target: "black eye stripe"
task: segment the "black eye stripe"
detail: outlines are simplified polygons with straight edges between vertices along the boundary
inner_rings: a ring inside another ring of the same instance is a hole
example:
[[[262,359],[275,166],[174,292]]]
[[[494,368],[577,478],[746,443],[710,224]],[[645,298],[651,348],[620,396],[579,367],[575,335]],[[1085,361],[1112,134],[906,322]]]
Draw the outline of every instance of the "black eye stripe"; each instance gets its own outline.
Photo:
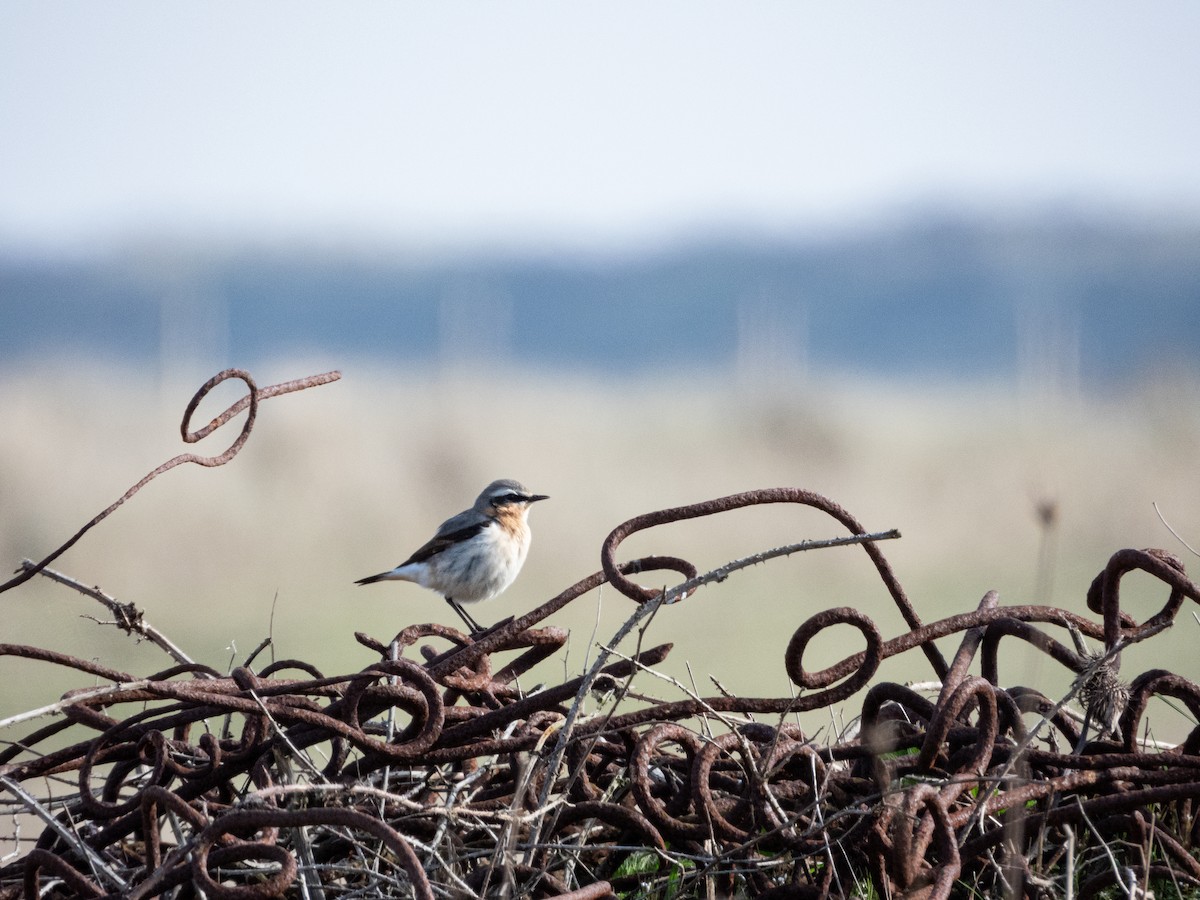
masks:
[[[506,494],[496,496],[492,500],[492,506],[505,505],[520,502],[527,500],[527,496],[517,493],[511,492]]]

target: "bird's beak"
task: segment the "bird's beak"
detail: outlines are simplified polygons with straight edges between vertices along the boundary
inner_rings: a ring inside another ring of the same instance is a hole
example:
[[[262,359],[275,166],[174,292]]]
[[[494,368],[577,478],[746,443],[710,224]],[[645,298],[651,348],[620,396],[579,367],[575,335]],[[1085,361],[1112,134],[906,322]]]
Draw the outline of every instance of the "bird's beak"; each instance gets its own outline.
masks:
[[[531,503],[547,499],[549,499],[549,495],[531,495],[526,502]]]

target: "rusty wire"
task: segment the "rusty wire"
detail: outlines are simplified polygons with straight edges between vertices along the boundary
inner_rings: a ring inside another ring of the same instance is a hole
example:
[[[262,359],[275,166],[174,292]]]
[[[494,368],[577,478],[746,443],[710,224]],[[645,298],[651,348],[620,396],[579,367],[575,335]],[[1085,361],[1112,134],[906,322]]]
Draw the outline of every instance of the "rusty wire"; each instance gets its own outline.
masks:
[[[262,898],[316,896],[667,896],[684,894],[849,897],[869,878],[880,896],[946,898],[956,891],[1009,896],[1057,896],[1070,878],[1084,898],[1111,887],[1163,878],[1200,887],[1200,726],[1174,749],[1150,749],[1136,741],[1151,697],[1171,697],[1200,719],[1200,685],[1182,675],[1155,669],[1132,679],[1111,733],[1068,716],[1069,702],[1096,670],[1115,676],[1122,650],[1165,629],[1200,591],[1177,559],[1161,551],[1122,550],[1112,556],[1085,598],[1098,621],[1053,606],[1002,606],[992,591],[970,612],[923,624],[872,536],[841,507],[809,491],[773,488],[640,516],[617,527],[602,546],[602,568],[532,611],[473,639],[445,625],[410,625],[388,640],[356,636],[372,658],[360,671],[328,677],[301,659],[221,673],[189,663],[140,679],[93,662],[15,644],[0,645],[0,654],[75,669],[111,683],[73,693],[55,708],[61,717],[0,749],[0,788],[12,798],[7,809],[37,814],[42,824],[33,845],[0,869],[0,898],[49,896]],[[822,610],[795,625],[780,662],[793,690],[774,698],[687,695],[683,700],[634,700],[630,679],[667,658],[670,643],[602,659],[585,674],[532,692],[520,689],[521,676],[563,648],[567,633],[543,620],[606,582],[636,602],[646,618],[668,600],[689,599],[662,616],[684,615],[703,576],[686,560],[664,555],[619,562],[615,551],[628,534],[688,518],[780,501],[817,508],[858,537],[906,622],[908,631],[885,640],[870,616],[849,606]],[[1004,687],[1000,641],[1022,639],[1077,677],[1071,693],[1055,701],[1029,685]],[[941,687],[934,700],[900,684],[873,680],[881,661],[914,650],[922,651]],[[1120,582],[1132,570],[1150,574],[1168,593],[1162,608],[1140,624],[1120,607]],[[866,648],[819,672],[804,668],[804,653],[837,625],[858,630]],[[801,730],[795,714],[854,702],[859,727],[819,740]],[[675,572],[687,589],[647,590],[632,578],[646,572]],[[1104,642],[1098,655],[1070,649],[1050,629]],[[932,642],[960,635],[949,664]]]
[[[198,443],[243,410],[250,409],[239,435],[225,451],[214,456],[204,456],[192,453],[179,454],[148,473],[108,507],[94,517],[54,551],[37,563],[22,565],[12,579],[0,585],[0,594],[29,580],[75,544],[85,534],[132,497],[154,478],[182,464],[192,463],[206,467],[217,467],[226,464],[238,454],[247,441],[255,423],[259,404],[262,400],[336,381],[341,377],[340,372],[333,371],[286,382],[259,389],[248,373],[241,369],[229,368],[210,378],[194,395],[187,406],[180,426],[181,436],[185,443]],[[203,427],[195,431],[190,430],[191,419],[202,401],[218,384],[231,379],[240,379],[249,388],[249,394],[234,403]]]

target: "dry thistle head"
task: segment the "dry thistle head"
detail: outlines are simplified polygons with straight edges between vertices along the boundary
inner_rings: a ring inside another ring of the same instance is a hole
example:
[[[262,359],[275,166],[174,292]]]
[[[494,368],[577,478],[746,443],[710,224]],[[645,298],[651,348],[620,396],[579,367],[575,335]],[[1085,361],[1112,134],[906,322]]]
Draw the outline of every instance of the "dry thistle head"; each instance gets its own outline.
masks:
[[[1091,661],[1077,679],[1079,696],[1086,713],[1086,722],[1095,723],[1101,735],[1119,737],[1117,724],[1130,698],[1129,686],[1121,681],[1111,660],[1105,660],[1103,652],[1085,654]]]

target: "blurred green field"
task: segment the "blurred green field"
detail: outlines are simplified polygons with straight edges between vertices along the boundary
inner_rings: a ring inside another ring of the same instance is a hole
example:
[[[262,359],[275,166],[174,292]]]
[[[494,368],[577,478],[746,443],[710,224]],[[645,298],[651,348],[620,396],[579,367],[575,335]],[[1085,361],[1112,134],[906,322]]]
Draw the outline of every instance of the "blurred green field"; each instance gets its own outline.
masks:
[[[1200,540],[1200,383],[1183,378],[1090,398],[976,385],[888,384],[807,378],[782,384],[679,375],[641,381],[577,379],[563,373],[510,372],[431,374],[348,364],[341,382],[264,402],[248,446],[224,468],[182,467],[159,478],[58,560],[54,567],[136,606],[197,660],[227,670],[270,633],[275,657],[303,658],[328,673],[358,670],[373,658],[352,637],[359,630],[385,641],[411,622],[458,622],[441,599],[410,584],[353,585],[353,580],[397,563],[493,478],[514,477],[553,498],[533,511],[534,544],[524,572],[509,593],[472,611],[484,623],[527,610],[599,568],[599,544],[614,526],[636,514],[760,487],[797,486],[821,492],[849,509],[870,530],[900,529],[904,538],[882,546],[923,619],[972,609],[987,589],[999,590],[1002,603],[1045,602],[1084,612],[1086,587],[1114,551],[1126,547],[1160,546],[1196,562],[1156,517],[1153,502],[1194,547]],[[178,419],[197,384],[163,383],[152,373],[78,361],[0,375],[0,562],[13,569],[23,557],[42,558],[151,469],[186,448],[178,439]],[[845,548],[795,556],[742,572],[659,614],[645,640],[676,643],[665,670],[711,695],[710,674],[730,691],[749,696],[785,696],[791,691],[781,658],[792,631],[817,609],[851,604],[873,616],[887,638],[904,630],[863,551]],[[4,642],[46,646],[144,676],[170,664],[163,652],[88,619],[106,617],[100,606],[64,587],[40,578],[4,595]],[[754,508],[636,535],[623,545],[623,558],[655,553],[684,556],[703,570],[778,544],[839,535],[836,524],[807,509]],[[580,671],[592,641],[611,637],[633,607],[611,589],[583,597],[549,622],[571,629],[570,652],[543,665],[537,677],[553,681]],[[0,715],[34,708],[90,681],[37,663],[0,657]],[[1173,631],[1125,655],[1124,676],[1160,665],[1197,679],[1196,622],[1187,609]],[[1053,691],[1068,684],[1060,669],[1009,643],[1002,680]],[[1126,607],[1140,620],[1159,607],[1166,595],[1142,576],[1126,581]],[[861,645],[849,630],[831,633],[807,662],[810,668],[834,662]],[[877,678],[929,678],[923,657],[913,653],[884,667]],[[262,386],[320,371],[303,360],[253,372]],[[204,422],[240,394],[237,382],[217,390],[196,419]],[[240,418],[199,445],[199,453],[219,454],[235,436]],[[1036,507],[1055,503],[1058,523],[1047,536]],[[673,688],[645,680],[639,689],[673,698]],[[1039,552],[1048,536],[1049,564],[1039,573]]]

